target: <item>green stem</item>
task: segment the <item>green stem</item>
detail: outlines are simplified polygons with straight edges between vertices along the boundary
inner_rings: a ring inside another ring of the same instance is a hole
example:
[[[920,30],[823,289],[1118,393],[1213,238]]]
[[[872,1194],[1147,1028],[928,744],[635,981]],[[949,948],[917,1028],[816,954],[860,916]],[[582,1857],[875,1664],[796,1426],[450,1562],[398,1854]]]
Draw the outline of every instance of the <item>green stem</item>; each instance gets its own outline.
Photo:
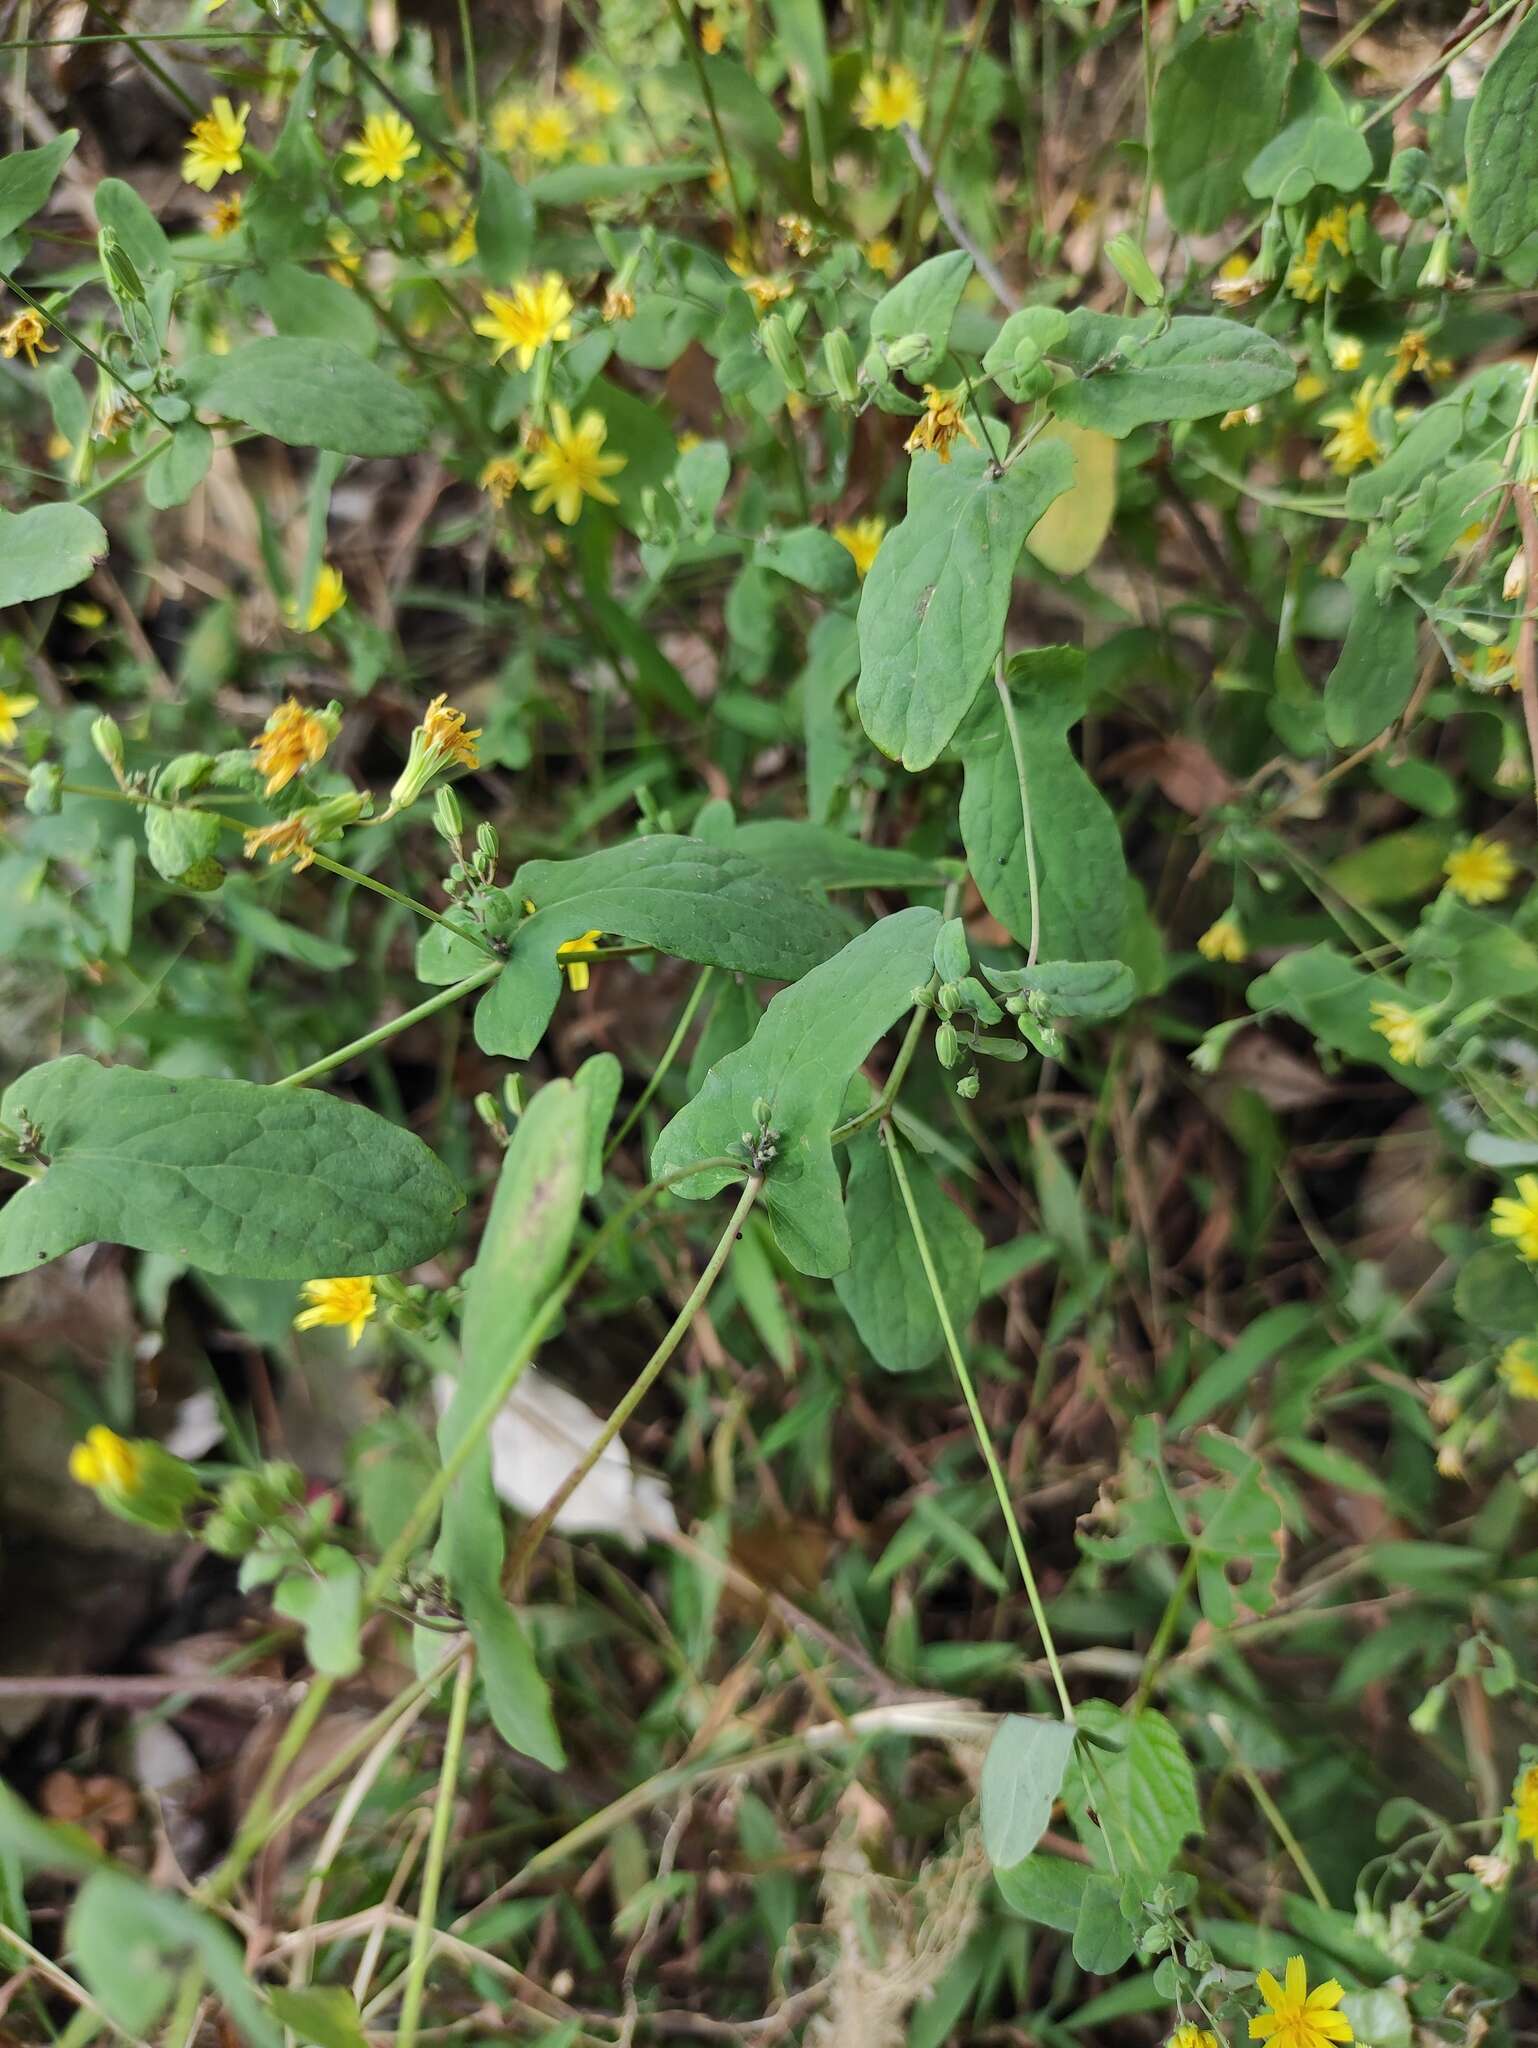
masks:
[[[696,38],[691,34],[678,0],[667,0],[669,11],[687,49],[707,110],[730,195],[734,215],[746,246],[752,238],[713,90]]]
[[[515,1590],[539,1546],[569,1499],[591,1472],[671,1358],[713,1288],[764,1184],[761,1174],[749,1178],[731,1218],[703,1271],[666,1334],[578,1463],[522,1533],[509,1560],[506,1577]]]
[[[1402,90],[1376,109],[1363,125],[1362,132],[1366,132],[1391,115],[1444,72],[1497,22],[1524,4],[1524,0],[1503,0],[1487,17],[1453,46],[1440,52],[1434,64]]]
[[[834,1145],[846,1142],[860,1131],[890,1112],[918,1046],[928,1012],[925,1006],[916,1004],[889,1078],[875,1101],[864,1110],[835,1128],[829,1137]],[[930,988],[937,986],[937,977],[931,977]]]
[[[1008,1492],[1006,1481],[989,1437],[968,1367],[955,1331],[903,1160],[901,1142],[889,1124],[887,1130],[888,1154],[952,1362],[966,1402],[976,1436],[997,1497],[1065,1721],[1074,1719],[1072,1704],[1039,1591]]]
[[[442,1763],[396,2039],[396,2048],[414,2048],[425,1990],[429,1955],[436,1928],[437,1910],[467,1720],[474,1669],[474,1650],[468,1644],[460,1657],[451,1704]]]
[[[313,863],[336,875],[385,897],[449,931],[494,957],[492,947],[476,932],[460,927],[416,899],[361,871],[338,861],[318,850],[313,853]],[[235,825],[244,832],[252,828],[222,817],[221,822]]]
[[[273,1804],[278,1788],[307,1741],[327,1703],[336,1681],[321,1675],[315,1678],[283,1730],[224,1860],[208,1884],[207,1897],[216,1900],[228,1898],[253,1857],[258,1854],[274,1830]]]
[[[113,366],[42,303],[31,295],[12,274],[0,270],[0,283],[34,312],[113,382],[132,397],[159,426],[167,427],[168,423],[157,414],[142,393],[133,390]]]
[[[163,66],[140,47],[140,39],[134,35],[126,35],[124,39],[128,47],[149,75],[186,110],[194,121],[202,118],[203,110],[193,98]],[[113,23],[113,16],[100,0],[86,0],[91,12]]]
[[[637,1101],[622,1123],[604,1152],[605,1164],[613,1156],[645,1111],[678,1054],[702,999],[713,979],[714,969],[707,965],[698,978],[667,1046]]]
[[[1198,1553],[1194,1548],[1189,1551],[1169,1597],[1146,1655],[1134,1701],[1133,1712],[1137,1713],[1146,1705],[1154,1684],[1166,1658],[1171,1640],[1197,1573]]]
[[[299,1087],[369,1051],[491,981],[502,971],[502,962],[495,961],[464,979],[439,991],[409,1011],[303,1068],[287,1075],[270,1085],[277,1088]]]
[[[1212,1723],[1229,1752],[1233,1764],[1300,1875],[1314,1903],[1327,1913],[1331,1910],[1331,1901],[1308,1857],[1286,1819],[1252,1768],[1239,1753],[1231,1735],[1221,1717],[1212,1716]]]
[[[365,1605],[375,1605],[389,1590],[420,1537],[432,1523],[455,1480],[479,1448],[509,1395],[561,1312],[580,1279],[605,1245],[665,1188],[709,1170],[725,1166],[740,1167],[741,1161],[725,1156],[691,1163],[655,1179],[633,1196],[597,1231],[532,1317],[522,1337],[458,1443],[423,1490],[398,1533],[379,1560],[365,1586]]]
[[[458,0],[459,25],[464,55],[466,112],[469,126],[476,135],[480,132],[476,51],[471,18],[469,0]]]
[[[154,43],[207,44],[241,43],[252,40],[290,40],[304,42],[313,41],[301,31],[273,30],[214,30],[198,28],[186,31],[149,31],[83,34],[68,37],[12,39],[0,42],[0,52],[30,51],[57,47],[72,48],[85,45]]]
[[[464,158],[451,151],[427,128],[355,45],[338,29],[316,0],[310,0],[308,11],[333,45],[386,102],[410,125],[432,153],[451,174],[463,179],[465,172]]]
[[[1030,936],[1026,965],[1027,971],[1035,966],[1040,946],[1040,914],[1039,881],[1024,753],[1006,670],[1005,657],[1001,648],[996,667],[995,683],[1008,733],[1016,771],[1022,817],[1022,833],[1026,858],[1030,923]]]

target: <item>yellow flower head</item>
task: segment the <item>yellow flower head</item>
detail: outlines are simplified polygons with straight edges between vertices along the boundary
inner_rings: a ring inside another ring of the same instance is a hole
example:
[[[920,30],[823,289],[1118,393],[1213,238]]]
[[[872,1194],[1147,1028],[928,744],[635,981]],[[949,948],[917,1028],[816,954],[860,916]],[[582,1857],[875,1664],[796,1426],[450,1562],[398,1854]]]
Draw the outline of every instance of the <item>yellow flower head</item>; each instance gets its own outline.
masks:
[[[140,1482],[145,1460],[136,1445],[122,1438],[107,1427],[98,1425],[89,1429],[84,1440],[72,1447],[68,1462],[69,1475],[78,1483],[98,1491],[113,1491],[123,1494],[131,1493]]]
[[[1327,280],[1320,277],[1319,270],[1328,249],[1343,257],[1349,256],[1351,227],[1356,219],[1365,218],[1365,207],[1358,201],[1348,209],[1343,203],[1321,217],[1308,232],[1303,250],[1289,267],[1286,280],[1289,290],[1307,302],[1315,302],[1323,296]]]
[[[527,121],[526,138],[530,152],[539,161],[556,162],[568,153],[575,134],[575,125],[569,112],[557,103],[552,102],[531,115]]]
[[[541,346],[570,338],[574,302],[560,274],[548,271],[540,280],[527,279],[516,284],[511,294],[488,292],[482,295],[487,314],[473,322],[475,331],[496,343],[492,359],[496,363],[510,350],[515,352],[519,369],[527,372]]]
[[[1303,1958],[1295,1956],[1287,1964],[1283,1985],[1268,1970],[1257,1973],[1257,1987],[1269,2010],[1249,2021],[1250,2040],[1269,2043],[1271,2048],[1323,2048],[1353,2042],[1353,2029],[1348,2019],[1338,2009],[1345,1992],[1335,1979],[1326,1980],[1310,1992]]]
[[[707,19],[701,25],[699,31],[699,43],[707,55],[719,55],[725,44],[725,32],[723,26],[715,19]]]
[[[366,1276],[313,1279],[302,1284],[301,1293],[310,1305],[294,1317],[294,1328],[301,1330],[332,1326],[347,1329],[350,1347],[356,1346],[366,1324],[375,1315],[377,1303],[374,1279]]]
[[[899,253],[896,245],[888,236],[878,235],[865,244],[862,252],[869,267],[883,277],[891,277],[898,267]]]
[[[243,202],[241,193],[235,192],[216,201],[206,218],[206,225],[211,236],[217,239],[223,239],[235,233],[241,227],[243,215]]]
[[[236,174],[242,167],[242,158],[249,104],[243,105],[237,113],[228,97],[218,96],[213,100],[210,112],[194,122],[184,147],[183,179],[206,192],[211,191],[222,176]]]
[[[1330,346],[1329,353],[1332,365],[1337,371],[1348,374],[1357,371],[1361,366],[1364,354],[1363,345],[1357,337],[1340,334]]]
[[[264,795],[272,797],[305,769],[321,761],[337,729],[334,720],[306,711],[294,698],[288,698],[271,713],[262,732],[250,744],[256,755],[256,766],[266,778]]]
[[[1169,2038],[1166,2048],[1222,2048],[1220,2037],[1210,2030],[1202,2028],[1192,2022],[1186,2022],[1178,2026]]]
[[[1497,642],[1492,645],[1477,643],[1469,653],[1462,655],[1458,663],[1458,670],[1463,679],[1477,689],[1488,692],[1507,686],[1515,686],[1515,659],[1513,645],[1507,642]]]
[[[815,245],[817,232],[812,222],[802,215],[792,212],[779,216],[776,224],[787,245],[800,257],[807,258]]]
[[[1296,401],[1302,404],[1310,404],[1325,394],[1329,387],[1324,378],[1312,369],[1305,369],[1296,379],[1293,395]]]
[[[882,72],[870,71],[865,74],[854,104],[855,118],[867,129],[894,130],[903,125],[919,127],[924,117],[924,98],[917,79],[906,66],[894,65]]]
[[[455,229],[446,251],[446,261],[456,266],[471,262],[477,253],[477,217],[472,209],[463,215]]]
[[[761,316],[777,303],[791,295],[794,288],[789,280],[758,276],[750,276],[743,279],[743,288],[752,299],[757,313]]]
[[[1238,919],[1232,915],[1223,915],[1208,927],[1197,940],[1197,950],[1206,960],[1239,963],[1245,959],[1247,951],[1247,940]]]
[[[336,223],[327,230],[327,242],[334,260],[326,265],[326,274],[337,282],[347,286],[361,267],[363,257],[355,237],[344,224]]]
[[[606,117],[616,114],[622,103],[622,94],[612,83],[579,66],[573,66],[566,71],[563,81],[568,90],[596,116]]]
[[[1322,450],[1324,457],[1339,474],[1347,474],[1364,465],[1379,462],[1384,451],[1373,426],[1372,414],[1380,399],[1386,396],[1382,379],[1370,378],[1363,382],[1349,406],[1322,415],[1321,424],[1337,430]]]
[[[602,936],[601,931],[595,930],[584,933],[575,939],[563,943],[557,947],[557,959],[567,958],[566,973],[569,985],[573,992],[580,993],[587,989],[590,979],[590,963],[584,959],[569,959],[570,955],[588,951],[599,942]]]
[[[344,182],[373,189],[383,182],[399,182],[403,177],[408,163],[422,152],[410,123],[394,111],[368,115],[359,134],[344,144],[344,152],[356,160],[342,171]]]
[[[590,409],[575,426],[566,407],[552,403],[549,428],[525,470],[523,484],[534,495],[533,510],[538,513],[554,507],[560,523],[572,526],[580,515],[584,497],[612,505],[619,501],[604,479],[625,467],[626,457],[602,452],[608,426],[600,413]]]
[[[1507,1345],[1499,1361],[1498,1370],[1501,1380],[1512,1395],[1520,1399],[1538,1400],[1538,1338],[1520,1338]]]
[[[1538,1854],[1538,1765],[1528,1765],[1519,1776],[1513,1789],[1513,1799],[1516,1816],[1517,1841],[1532,1844]]]
[[[344,607],[346,600],[345,581],[340,571],[324,561],[318,568],[309,604],[304,615],[303,628],[305,632],[315,632]],[[285,607],[285,615],[290,626],[297,627],[299,623],[297,604],[291,601]]]
[[[1476,835],[1466,845],[1451,852],[1443,863],[1448,887],[1465,902],[1475,905],[1498,902],[1507,894],[1518,871],[1516,862],[1504,844]]]
[[[390,793],[389,806],[391,814],[414,803],[434,777],[455,764],[471,771],[480,765],[475,743],[481,736],[481,729],[465,730],[465,713],[447,703],[446,693],[433,698],[420,724],[412,732],[407,762]]]
[[[520,480],[521,466],[516,457],[504,455],[491,458],[484,466],[479,477],[479,484],[498,508],[505,505]]]
[[[1374,999],[1370,1004],[1372,1019],[1371,1029],[1385,1038],[1391,1058],[1398,1064],[1419,1065],[1423,1063],[1427,1041],[1427,1031],[1422,1015],[1397,1002]]]
[[[38,700],[33,694],[21,692],[10,692],[0,689],[0,745],[13,745],[18,737],[18,722],[36,708]]]
[[[0,328],[0,356],[12,361],[21,352],[30,366],[36,368],[38,353],[57,352],[57,345],[47,342],[45,322],[36,311],[28,307]]]
[[[886,521],[878,516],[870,516],[851,523],[838,524],[832,530],[832,536],[853,558],[859,578],[863,581],[873,564],[886,531]]]
[[[529,123],[529,112],[525,105],[515,100],[501,102],[493,111],[489,122],[493,144],[499,151],[510,152],[526,139]]]
[[[965,420],[962,408],[962,393],[958,391],[945,392],[926,384],[926,411],[916,422],[904,445],[907,452],[912,453],[922,449],[934,452],[942,464],[948,464],[951,458],[951,445],[959,436],[976,446],[976,440]]]
[[[1397,344],[1393,365],[1390,372],[1390,382],[1396,384],[1411,374],[1420,374],[1431,380],[1450,375],[1453,367],[1450,359],[1434,357],[1430,350],[1427,337],[1420,329],[1408,329]]]
[[[313,863],[317,850],[312,838],[309,813],[301,810],[292,817],[264,827],[247,830],[244,841],[245,858],[252,859],[265,852],[269,865],[278,865],[292,859],[297,874]]]
[[[1490,1227],[1493,1235],[1513,1241],[1520,1255],[1527,1261],[1538,1263],[1538,1175],[1526,1173],[1516,1177],[1516,1195],[1497,1197],[1491,1206]]]

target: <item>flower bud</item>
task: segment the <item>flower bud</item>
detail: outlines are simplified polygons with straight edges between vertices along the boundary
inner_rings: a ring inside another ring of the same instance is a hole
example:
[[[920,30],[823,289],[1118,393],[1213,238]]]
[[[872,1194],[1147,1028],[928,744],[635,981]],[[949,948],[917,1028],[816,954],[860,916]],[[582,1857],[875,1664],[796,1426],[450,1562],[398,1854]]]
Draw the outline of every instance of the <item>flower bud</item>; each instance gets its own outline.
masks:
[[[799,392],[805,389],[804,368],[787,324],[779,313],[770,313],[761,323],[759,334],[766,356],[789,390]]]
[[[1145,305],[1153,306],[1161,303],[1164,297],[1163,287],[1135,238],[1128,233],[1119,233],[1105,243],[1103,252],[1124,282]]]
[[[959,1040],[955,1028],[949,1021],[941,1023],[937,1028],[935,1038],[935,1048],[937,1057],[944,1068],[948,1069],[954,1065],[959,1053]]]
[[[121,780],[124,761],[124,744],[120,728],[111,716],[104,714],[94,720],[91,727],[91,741],[97,753],[116,779]]]
[[[124,1520],[164,1531],[183,1529],[187,1509],[204,1491],[192,1467],[149,1439],[126,1440],[108,1428],[97,1425],[69,1453],[70,1477],[94,1491],[104,1507]]]
[[[885,351],[886,363],[893,369],[901,369],[932,353],[933,345],[929,336],[920,332],[913,332],[900,337],[886,346]]]
[[[980,1090],[980,1080],[976,1071],[972,1070],[960,1077],[956,1083],[956,1093],[959,1098],[969,1101],[976,1099]]]
[[[1508,601],[1515,601],[1523,595],[1527,584],[1527,567],[1525,555],[1519,551],[1512,558],[1506,569],[1502,589],[1503,598]]]
[[[1428,289],[1440,288],[1447,283],[1451,265],[1452,231],[1445,227],[1439,231],[1432,244],[1431,249],[1418,281],[1421,286]]]
[[[434,807],[434,825],[440,836],[452,847],[457,848],[463,831],[463,813],[457,797],[451,786],[439,786],[436,793]]]
[[[485,863],[494,865],[500,854],[500,840],[495,828],[488,822],[483,822],[478,825],[476,835],[476,846],[479,857]]]
[[[847,405],[853,406],[859,404],[860,392],[856,359],[848,334],[843,328],[834,328],[826,334],[823,341],[823,361],[836,395]]]

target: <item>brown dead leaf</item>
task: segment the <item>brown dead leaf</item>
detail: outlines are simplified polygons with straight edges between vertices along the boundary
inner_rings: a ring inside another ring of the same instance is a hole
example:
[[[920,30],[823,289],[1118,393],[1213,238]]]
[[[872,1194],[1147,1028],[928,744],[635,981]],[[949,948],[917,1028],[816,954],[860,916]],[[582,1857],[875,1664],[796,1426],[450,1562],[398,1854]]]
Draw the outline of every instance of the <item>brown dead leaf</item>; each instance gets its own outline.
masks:
[[[1136,787],[1153,780],[1171,805],[1196,818],[1233,799],[1238,786],[1201,743],[1180,735],[1136,744],[1121,750],[1103,764],[1103,772]]]
[[[61,1768],[46,1775],[40,1787],[38,1801],[41,1811],[51,1819],[82,1827],[105,1850],[114,1831],[130,1827],[138,1814],[138,1800],[133,1788],[125,1780],[105,1774],[85,1777]]]
[[[1260,1029],[1241,1031],[1227,1046],[1219,1071],[1219,1079],[1251,1089],[1273,1110],[1285,1112],[1313,1107],[1339,1093],[1337,1086],[1328,1080],[1315,1060],[1296,1053]]]

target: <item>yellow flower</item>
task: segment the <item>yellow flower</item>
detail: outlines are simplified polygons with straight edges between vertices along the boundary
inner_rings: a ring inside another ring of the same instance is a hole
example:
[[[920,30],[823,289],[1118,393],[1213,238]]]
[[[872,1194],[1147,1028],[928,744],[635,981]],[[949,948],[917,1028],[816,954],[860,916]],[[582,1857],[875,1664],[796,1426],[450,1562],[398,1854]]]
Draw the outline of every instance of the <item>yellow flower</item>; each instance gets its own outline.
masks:
[[[874,562],[886,530],[886,521],[878,516],[870,516],[851,523],[838,524],[832,530],[832,536],[853,558],[860,580],[864,579]]]
[[[1516,1195],[1497,1197],[1491,1206],[1490,1227],[1493,1235],[1513,1241],[1520,1255],[1527,1261],[1538,1263],[1538,1175],[1527,1173],[1518,1176],[1515,1183]]]
[[[374,1280],[366,1276],[315,1279],[303,1283],[301,1292],[310,1305],[294,1317],[294,1328],[301,1330],[332,1326],[348,1329],[349,1347],[356,1346],[366,1324],[376,1313],[377,1304]]]
[[[566,974],[572,992],[580,993],[587,989],[590,979],[590,962],[580,959],[568,959]],[[564,959],[575,953],[585,952],[598,943],[602,936],[600,931],[595,930],[584,933],[576,939],[565,942],[557,947],[557,959]]]
[[[906,451],[911,453],[924,449],[934,452],[942,464],[948,464],[951,458],[951,444],[959,435],[976,446],[975,437],[964,421],[960,391],[946,392],[926,384],[926,412],[916,422],[904,445]]]
[[[866,243],[863,248],[864,257],[869,267],[883,277],[891,277],[897,269],[899,254],[896,244],[887,236],[878,235]]]
[[[702,23],[699,30],[699,43],[707,55],[718,55],[724,47],[725,33],[721,24],[711,18]]]
[[[479,477],[479,484],[498,508],[505,505],[520,480],[521,466],[516,457],[504,455],[491,458],[484,466]]]
[[[882,72],[873,71],[865,73],[854,106],[855,118],[867,129],[894,130],[905,124],[916,127],[923,123],[924,99],[915,75],[905,66],[895,65]]]
[[[68,1461],[69,1475],[79,1483],[92,1489],[130,1493],[139,1484],[145,1460],[136,1445],[122,1438],[108,1428],[98,1425],[88,1430],[85,1439],[71,1449]]]
[[[403,177],[408,163],[422,152],[409,122],[396,112],[368,115],[359,135],[343,144],[344,152],[357,160],[341,172],[344,181],[353,185],[373,188],[384,182],[399,182]]]
[[[0,688],[0,745],[11,746],[18,738],[18,721],[35,709],[38,701],[34,695],[27,693],[11,693]]]
[[[1364,352],[1362,342],[1354,336],[1342,335],[1336,338],[1329,351],[1331,363],[1336,370],[1343,373],[1353,373],[1361,367]]]
[[[1290,266],[1286,278],[1288,288],[1297,296],[1310,303],[1323,296],[1325,283],[1317,274],[1326,249],[1334,249],[1342,258],[1350,254],[1350,228],[1354,220],[1365,217],[1365,208],[1360,201],[1349,208],[1341,204],[1322,217],[1308,232],[1303,250]]]
[[[550,428],[527,467],[522,483],[534,495],[533,510],[543,512],[554,506],[561,524],[573,525],[581,513],[584,496],[611,505],[619,501],[603,480],[625,467],[626,457],[601,453],[607,431],[606,422],[597,410],[587,411],[575,426],[566,407],[554,403],[550,410]]]
[[[237,231],[242,224],[243,206],[242,196],[238,191],[216,201],[206,219],[207,230],[214,238],[223,239]]]
[[[456,266],[471,262],[477,253],[477,218],[473,210],[466,213],[455,230],[446,252],[446,261]]]
[[[247,830],[244,841],[244,854],[247,859],[254,859],[264,852],[270,865],[277,865],[292,859],[295,873],[303,872],[315,859],[316,849],[311,836],[309,813],[302,811],[291,817],[268,826]]]
[[[1448,886],[1465,902],[1473,905],[1497,902],[1507,894],[1518,871],[1516,862],[1504,844],[1476,835],[1466,845],[1451,852],[1443,863]]]
[[[1322,376],[1310,369],[1302,372],[1296,380],[1293,394],[1296,401],[1303,404],[1309,404],[1323,396],[1329,387]]]
[[[249,743],[256,754],[256,767],[266,778],[264,794],[271,798],[294,778],[322,759],[334,734],[334,723],[319,715],[307,711],[294,699],[290,697],[272,711],[261,733]]]
[[[448,704],[446,694],[440,694],[431,702],[420,724],[413,730],[406,764],[389,794],[389,815],[415,802],[434,777],[456,763],[471,771],[480,765],[474,742],[481,737],[481,729],[465,731],[465,713]]]
[[[327,242],[335,259],[325,267],[327,275],[337,282],[347,286],[356,272],[360,269],[363,259],[355,238],[345,225],[338,223],[328,229]]]
[[[1221,304],[1229,306],[1243,305],[1263,294],[1266,289],[1266,281],[1252,273],[1249,258],[1241,255],[1226,260],[1210,287],[1211,296]]]
[[[1386,1038],[1391,1058],[1398,1064],[1419,1065],[1423,1063],[1428,1034],[1422,1015],[1397,1002],[1374,999],[1369,1005],[1373,1020],[1371,1029]]]
[[[539,280],[527,279],[516,284],[511,294],[488,292],[483,294],[486,316],[473,321],[475,331],[496,343],[492,359],[496,363],[510,350],[515,352],[519,369],[527,372],[541,346],[570,338],[574,301],[558,273],[548,272]]]
[[[1242,425],[1259,425],[1263,416],[1263,409],[1258,402],[1244,408],[1232,409],[1221,416],[1219,423],[1220,431]]]
[[[1516,1817],[1517,1841],[1532,1844],[1538,1854],[1538,1766],[1528,1765],[1517,1779],[1513,1792]]]
[[[1330,2048],[1330,2044],[1344,2044],[1353,2041],[1353,2030],[1347,2017],[1337,2010],[1345,1993],[1339,1982],[1330,1978],[1310,1992],[1303,1957],[1294,1956],[1287,1962],[1284,1986],[1268,1971],[1257,1973],[1257,1987],[1269,2011],[1249,2021],[1250,2040],[1268,2042],[1272,2048]]]
[[[1197,940],[1197,950],[1206,960],[1239,963],[1245,959],[1247,951],[1247,940],[1238,919],[1231,915],[1224,915],[1211,924]]]
[[[345,580],[333,564],[323,562],[318,569],[302,629],[306,632],[315,632],[345,606],[346,600]],[[298,625],[297,605],[291,601],[285,607],[285,617],[292,628]]]
[[[566,154],[574,137],[575,127],[569,112],[558,104],[551,103],[532,115],[527,124],[527,142],[532,155],[542,161],[556,161]]]
[[[573,66],[564,73],[564,84],[579,100],[595,114],[601,117],[613,116],[622,105],[622,95],[614,85],[580,66]]]
[[[1204,2029],[1191,2022],[1186,2022],[1178,2026],[1169,2038],[1166,2048],[1222,2048],[1220,2037],[1210,2030]]]
[[[1472,651],[1461,658],[1459,668],[1465,680],[1478,689],[1489,691],[1515,684],[1515,659],[1512,644],[1497,641],[1494,645],[1476,644]]]
[[[527,107],[516,101],[505,101],[493,110],[490,123],[493,144],[499,151],[510,152],[526,138],[529,125],[529,113]]]
[[[213,100],[210,113],[194,122],[183,151],[183,179],[206,192],[212,190],[222,176],[236,174],[242,167],[242,155],[249,104],[243,105],[237,114],[228,97],[218,96]]]
[[[1397,345],[1390,376],[1391,383],[1396,384],[1411,374],[1421,374],[1429,380],[1449,375],[1454,367],[1449,359],[1432,356],[1425,333],[1415,328],[1406,331]]]
[[[1372,424],[1372,412],[1379,398],[1383,379],[1369,379],[1364,381],[1350,405],[1322,415],[1320,424],[1337,430],[1322,450],[1324,457],[1339,474],[1347,474],[1364,465],[1379,462],[1384,451]]]
[[[1501,1380],[1512,1395],[1520,1399],[1538,1400],[1538,1338],[1523,1338],[1515,1340],[1506,1346],[1499,1361],[1498,1370]]]
[[[36,368],[38,353],[57,352],[57,345],[47,342],[45,323],[37,312],[29,308],[14,316],[0,331],[0,356],[12,361],[19,353],[24,354],[30,367]]]
[[[816,229],[805,216],[795,213],[788,213],[778,217],[777,225],[788,246],[792,248],[798,256],[804,258],[810,255],[816,240]]]
[[[77,600],[66,604],[62,607],[63,617],[89,631],[99,630],[106,623],[108,615],[104,607],[90,601]]]
[[[750,276],[743,279],[743,288],[753,300],[757,314],[762,315],[778,302],[790,296],[794,288],[790,281],[759,276]]]

